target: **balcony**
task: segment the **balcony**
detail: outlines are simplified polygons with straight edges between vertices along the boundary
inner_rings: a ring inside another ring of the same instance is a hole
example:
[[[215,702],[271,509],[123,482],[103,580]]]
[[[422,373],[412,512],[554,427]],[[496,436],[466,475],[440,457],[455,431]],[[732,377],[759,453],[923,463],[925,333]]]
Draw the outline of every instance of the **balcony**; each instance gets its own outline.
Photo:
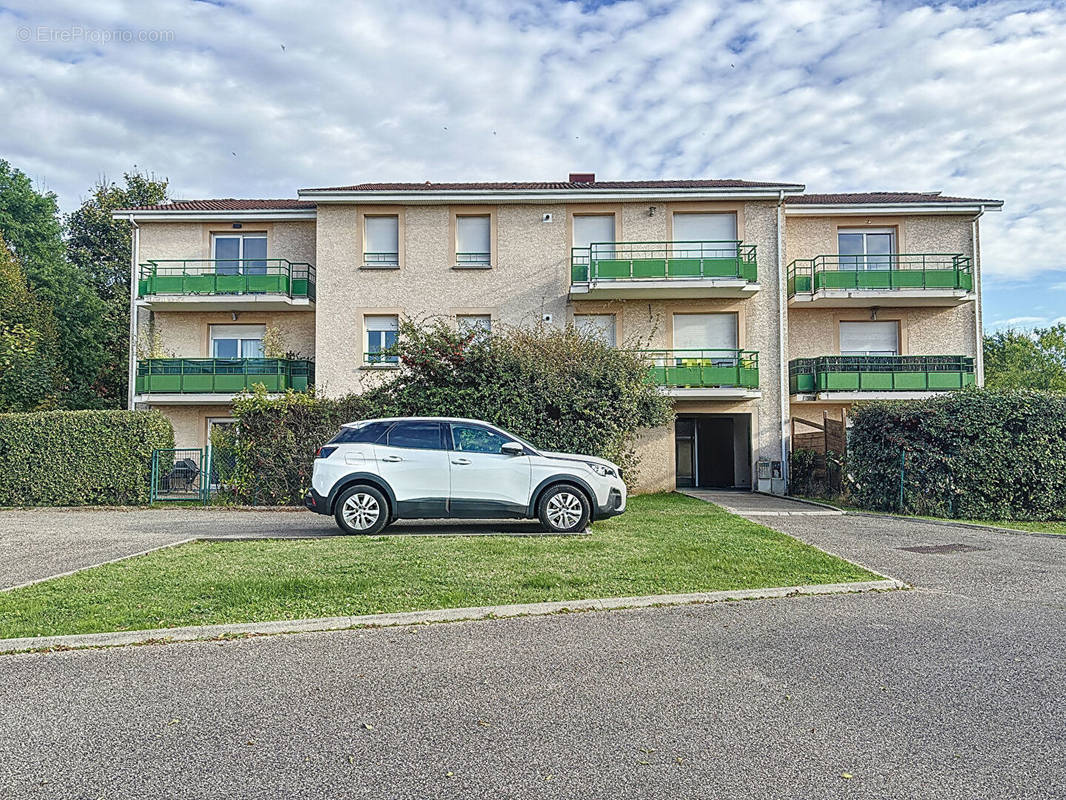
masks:
[[[263,310],[280,310],[312,306],[315,299],[315,268],[311,264],[283,259],[188,259],[184,260],[151,260],[141,265],[138,284],[138,296],[144,304],[156,308],[173,308],[177,310],[213,310],[241,307]]]
[[[663,387],[671,396],[683,398],[724,399],[742,399],[760,397],[758,351],[730,349],[683,349],[679,350],[646,350],[636,351],[648,361],[650,378],[655,384]]]
[[[307,360],[265,358],[211,359],[160,358],[138,361],[135,388],[138,401],[160,404],[209,404],[230,402],[234,394],[249,390],[261,383],[269,393],[279,393],[287,390],[306,391],[314,382],[314,362]]]
[[[904,399],[924,396],[928,393],[957,390],[975,385],[974,358],[960,356],[823,356],[791,360],[789,367],[790,395],[809,400],[851,400],[885,398]]]
[[[576,299],[743,297],[749,296],[758,290],[755,245],[745,244],[738,240],[722,241],[618,242],[594,243],[586,247],[574,247],[571,252],[571,295]]]
[[[959,254],[918,254],[850,255],[833,254],[794,260],[789,264],[787,283],[790,306],[852,307],[881,303],[896,306],[952,306],[975,299],[973,270],[970,257]]]

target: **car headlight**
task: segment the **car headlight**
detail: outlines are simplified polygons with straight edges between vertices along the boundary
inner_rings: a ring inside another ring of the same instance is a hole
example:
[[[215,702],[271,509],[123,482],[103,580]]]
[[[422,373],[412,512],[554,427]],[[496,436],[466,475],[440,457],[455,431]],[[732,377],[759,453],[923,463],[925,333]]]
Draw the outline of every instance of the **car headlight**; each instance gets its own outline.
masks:
[[[597,474],[602,477],[615,477],[617,473],[614,469],[603,464],[592,462],[586,462],[590,469],[591,469]]]

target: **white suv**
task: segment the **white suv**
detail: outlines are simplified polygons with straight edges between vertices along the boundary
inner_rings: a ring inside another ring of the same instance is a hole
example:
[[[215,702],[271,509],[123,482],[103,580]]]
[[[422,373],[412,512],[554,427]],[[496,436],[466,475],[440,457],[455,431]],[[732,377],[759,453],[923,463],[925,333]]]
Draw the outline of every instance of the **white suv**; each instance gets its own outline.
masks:
[[[589,522],[623,513],[627,492],[616,464],[590,456],[539,451],[524,440],[483,421],[454,418],[409,417],[369,420],[345,425],[333,439],[318,450],[314,463],[311,489],[305,497],[305,505],[314,512],[334,515],[342,531],[355,534],[375,534],[396,519],[425,518],[538,518],[550,532],[584,531]]]

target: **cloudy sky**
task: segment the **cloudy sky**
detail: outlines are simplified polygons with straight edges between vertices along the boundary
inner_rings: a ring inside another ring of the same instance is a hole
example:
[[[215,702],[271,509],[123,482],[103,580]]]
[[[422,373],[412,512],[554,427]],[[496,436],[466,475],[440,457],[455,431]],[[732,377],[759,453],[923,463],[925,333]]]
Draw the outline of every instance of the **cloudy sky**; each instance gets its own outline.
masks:
[[[58,196],[65,211],[77,204],[97,177],[119,178],[132,164],[170,179],[174,197],[294,197],[297,188],[381,180],[564,179],[569,171],[594,171],[604,179],[727,177],[803,182],[810,191],[925,190],[1006,200],[1005,210],[982,220],[987,325],[1039,325],[1066,317],[1066,67],[1066,5],[1060,2],[917,3],[852,0],[671,0],[617,3],[484,0],[441,2],[256,2],[0,0],[0,103],[7,113],[0,129],[0,154]]]

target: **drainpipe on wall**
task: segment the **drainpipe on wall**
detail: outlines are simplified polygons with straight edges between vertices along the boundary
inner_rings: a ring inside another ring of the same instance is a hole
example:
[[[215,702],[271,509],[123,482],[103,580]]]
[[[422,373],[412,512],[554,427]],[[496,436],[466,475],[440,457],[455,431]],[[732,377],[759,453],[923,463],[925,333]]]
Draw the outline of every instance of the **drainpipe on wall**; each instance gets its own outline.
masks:
[[[789,424],[790,406],[788,387],[787,356],[786,350],[787,342],[787,279],[784,261],[784,191],[779,191],[779,198],[777,210],[777,253],[779,312],[779,366],[778,371],[780,398],[781,426],[780,431],[782,475],[786,493],[789,480],[789,468],[788,455],[790,447],[790,428]]]
[[[134,214],[129,214],[129,221],[132,226],[131,257],[130,317],[129,332],[127,405],[129,410],[134,410],[135,385],[137,363],[136,359],[138,323],[137,316],[138,276],[139,242],[139,227],[134,218]]]
[[[971,222],[973,262],[974,272],[973,278],[976,295],[975,318],[975,339],[976,347],[975,356],[976,385],[980,387],[984,386],[983,319],[982,284],[979,245],[979,219],[984,214],[985,208],[981,205],[980,210]]]

